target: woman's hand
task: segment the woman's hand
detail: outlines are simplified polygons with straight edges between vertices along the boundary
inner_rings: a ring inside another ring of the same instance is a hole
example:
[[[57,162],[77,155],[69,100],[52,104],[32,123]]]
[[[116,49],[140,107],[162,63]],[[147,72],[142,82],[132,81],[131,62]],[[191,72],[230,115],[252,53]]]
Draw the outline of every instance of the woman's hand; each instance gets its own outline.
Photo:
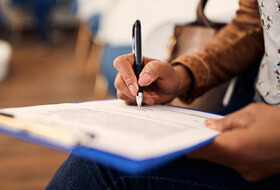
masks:
[[[117,90],[117,94],[118,98],[124,100],[126,104],[135,104],[135,98],[137,94],[138,88],[138,84],[144,88],[143,102],[147,104],[164,103],[171,102],[176,96],[185,91],[187,91],[190,85],[191,81],[189,74],[184,67],[180,66],[173,66],[167,62],[144,57],[143,60],[144,67],[139,77],[138,82],[133,69],[134,59],[134,54],[126,54],[128,55],[123,55],[115,59],[114,66],[118,71],[115,81],[115,86]]]
[[[254,181],[262,179],[271,175],[280,173],[280,107],[261,104],[252,104],[239,111],[229,115],[222,119],[218,120],[206,120],[205,124],[212,128],[222,131],[222,134],[215,139],[213,143],[188,155],[189,157],[195,159],[202,159],[227,166],[237,171],[248,181]]]

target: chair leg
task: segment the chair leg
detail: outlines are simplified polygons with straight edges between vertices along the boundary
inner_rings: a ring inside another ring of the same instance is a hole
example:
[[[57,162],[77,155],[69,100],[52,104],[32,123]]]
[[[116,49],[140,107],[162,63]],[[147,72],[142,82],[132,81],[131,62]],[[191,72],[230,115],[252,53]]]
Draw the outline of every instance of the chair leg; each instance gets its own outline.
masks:
[[[100,73],[98,73],[96,77],[96,80],[93,92],[95,98],[98,99],[110,99],[115,97],[111,95],[108,89],[108,85],[106,80],[104,76]]]
[[[13,14],[13,17],[11,21],[11,41],[13,44],[17,43],[15,44],[20,44],[22,40],[22,37],[21,37],[24,26],[24,20],[23,18],[25,17],[24,13],[19,10]]]
[[[77,36],[77,40],[75,50],[74,56],[75,54],[75,59],[76,63],[80,65],[81,67],[85,67],[86,63],[88,59],[89,51],[91,43],[91,32],[86,23],[82,22],[81,22],[79,26],[78,34]]]
[[[95,86],[97,78],[97,77],[100,73],[100,68],[101,56],[103,48],[101,45],[97,44],[92,42],[92,45],[87,62],[86,63],[85,71],[87,75],[92,77],[93,79],[93,85]]]

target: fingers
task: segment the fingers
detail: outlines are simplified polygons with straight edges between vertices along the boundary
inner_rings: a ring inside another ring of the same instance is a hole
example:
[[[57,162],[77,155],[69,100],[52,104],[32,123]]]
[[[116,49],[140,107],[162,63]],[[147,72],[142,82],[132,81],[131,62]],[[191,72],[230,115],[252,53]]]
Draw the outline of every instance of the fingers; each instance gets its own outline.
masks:
[[[220,136],[216,137],[216,139],[210,144],[196,151],[195,151],[188,155],[191,159],[201,159],[208,160],[208,161],[220,164],[236,169],[236,162],[241,162],[242,158],[243,160],[247,150],[244,148],[248,143],[248,136],[245,131],[245,129],[241,129],[239,130],[229,131],[221,134]]]
[[[117,94],[118,98],[124,100],[127,105],[134,105],[136,104],[135,97],[132,99],[131,98],[127,96],[123,93],[119,91],[117,91]],[[155,104],[157,99],[158,99],[158,96],[156,95],[151,96],[151,95],[146,92],[144,92],[144,93],[146,97],[146,98],[142,101],[146,104],[150,105]]]
[[[117,74],[115,82],[115,86],[117,89],[117,97],[120,99],[124,100],[126,104],[130,105],[135,104],[135,96],[133,96],[127,86],[126,86],[124,81],[120,75],[121,74]],[[154,92],[150,92],[144,91],[144,96],[143,94],[144,99],[144,103],[149,104],[155,104],[156,100],[159,99],[159,95],[158,95]]]
[[[279,122],[274,123],[272,115],[276,109],[280,111],[278,107],[274,107],[262,104],[252,104],[237,112],[230,115],[223,119],[215,121],[215,125],[219,125],[220,121],[223,125],[235,130],[226,130],[220,135],[210,144],[188,155],[190,158],[197,159],[202,159],[227,166],[237,171],[248,181],[253,181],[261,179],[279,172],[279,164],[279,159],[274,159],[279,156],[278,151],[279,147],[276,142],[279,138],[279,134],[274,126],[278,126]],[[278,115],[280,113],[276,113],[276,118]]]
[[[134,89],[130,89],[128,88],[132,86],[130,86],[128,87],[125,83],[124,79],[121,77],[120,73],[118,73],[115,80],[115,86],[117,90],[117,97],[120,99],[127,101],[131,101],[131,102],[135,101],[135,97],[136,96],[137,92],[136,89],[132,88]],[[135,95],[134,97],[134,93]]]
[[[118,92],[118,97],[126,101],[133,102],[138,91],[139,85],[145,87],[144,92],[143,99],[144,97],[144,103],[149,104],[162,103],[162,99],[160,102],[160,95],[169,94],[167,95],[173,94],[177,91],[178,81],[176,77],[176,74],[172,66],[167,62],[160,61],[145,57],[143,59],[144,67],[139,77],[138,83],[133,69],[134,59],[134,54],[128,54],[119,57],[115,59],[114,64],[115,68],[118,70],[118,74],[115,80],[115,86]],[[171,99],[170,96],[167,100]]]
[[[254,144],[258,141],[254,137],[254,135],[250,137],[252,133],[251,128],[247,129],[243,129],[228,131],[222,134],[215,139],[214,142],[188,155],[189,158],[194,159],[200,159],[207,160],[211,162],[223,165],[233,169],[240,173],[246,180],[252,181],[263,178],[269,174],[268,167],[268,163],[263,162],[263,157],[258,157],[256,153],[261,149]],[[266,151],[265,155],[270,155]],[[266,161],[266,156],[264,156],[265,158]]]
[[[130,105],[135,105],[136,104],[135,99],[133,100],[124,94],[119,91],[117,91],[117,97],[120,99],[125,101],[125,104]]]
[[[116,88],[121,90],[125,88],[125,87],[121,85],[126,85],[132,95],[135,96],[137,95],[138,88],[137,79],[134,73],[133,67],[132,66],[134,63],[134,55],[132,54],[128,54],[126,55],[120,56],[114,60],[114,67],[116,68],[119,73],[119,74],[121,77],[116,78],[115,82],[115,86]],[[126,95],[128,95],[127,92]]]
[[[144,96],[144,100],[143,100],[145,104],[151,105],[157,103],[155,102],[159,99],[159,95],[158,95],[154,92],[152,92],[144,91],[143,98]]]
[[[134,72],[133,68],[134,60],[134,54],[132,53],[130,54],[124,55],[117,57],[114,61],[114,67],[116,68],[125,84],[128,88],[130,92],[133,96],[136,96],[137,94],[138,88],[138,84],[137,79]],[[145,57],[143,58],[144,66],[145,64],[150,62],[155,60],[153,59]],[[124,85],[120,82],[122,81],[116,81],[115,86],[116,84],[120,87],[122,87],[118,85]],[[120,78],[115,78],[118,79]]]

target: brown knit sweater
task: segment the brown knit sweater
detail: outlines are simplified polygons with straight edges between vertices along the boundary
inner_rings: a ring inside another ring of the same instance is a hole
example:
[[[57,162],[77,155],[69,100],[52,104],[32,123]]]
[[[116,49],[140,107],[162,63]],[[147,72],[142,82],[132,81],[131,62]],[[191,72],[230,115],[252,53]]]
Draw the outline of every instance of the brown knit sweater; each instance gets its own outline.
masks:
[[[264,48],[262,26],[260,21],[260,17],[257,0],[240,0],[239,4],[240,6],[235,18],[232,21],[219,31],[212,41],[205,46],[200,52],[186,56],[187,55],[180,56],[173,60],[171,64],[177,63],[184,64],[192,73],[194,77],[193,79],[194,85],[192,90],[191,88],[191,93],[186,89],[185,94],[180,98],[184,101],[189,103],[194,99],[199,96],[212,87],[229,79],[243,70],[251,64],[252,64],[258,55],[263,54]]]

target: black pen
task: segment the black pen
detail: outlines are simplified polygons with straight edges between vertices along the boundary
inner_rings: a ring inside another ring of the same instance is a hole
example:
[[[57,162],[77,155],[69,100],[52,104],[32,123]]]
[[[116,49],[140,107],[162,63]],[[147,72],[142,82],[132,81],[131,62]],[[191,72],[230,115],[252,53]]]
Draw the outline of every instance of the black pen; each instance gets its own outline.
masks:
[[[136,20],[133,26],[132,36],[133,42],[133,47],[132,47],[135,58],[134,65],[134,71],[138,81],[139,77],[140,72],[141,73],[143,66],[142,54],[141,37],[141,24],[139,20]],[[136,102],[139,108],[141,108],[143,99],[143,86],[142,88],[139,84],[139,88],[136,97]]]

